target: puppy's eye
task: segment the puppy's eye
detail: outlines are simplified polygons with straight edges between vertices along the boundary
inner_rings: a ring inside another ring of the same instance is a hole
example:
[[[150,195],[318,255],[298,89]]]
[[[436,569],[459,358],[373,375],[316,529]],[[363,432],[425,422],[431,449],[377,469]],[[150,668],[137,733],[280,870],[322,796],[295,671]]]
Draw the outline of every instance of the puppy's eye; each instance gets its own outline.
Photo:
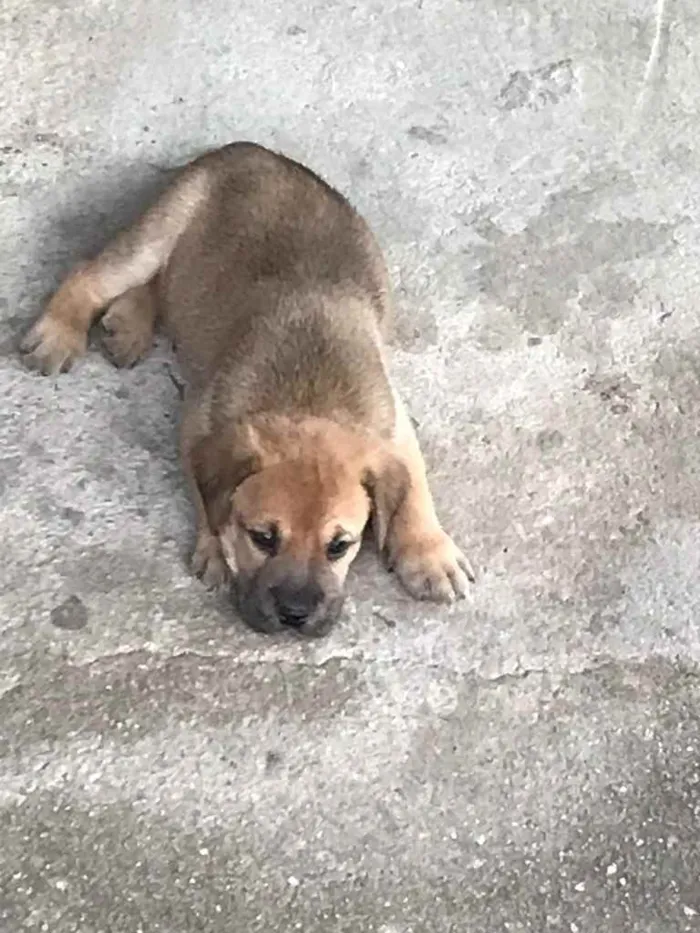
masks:
[[[268,528],[266,529],[247,529],[247,533],[254,546],[264,553],[270,555],[274,555],[278,549],[279,545],[279,536],[275,528]]]
[[[326,549],[326,554],[329,560],[334,561],[340,559],[349,549],[352,545],[353,541],[344,537],[338,537],[331,540]]]

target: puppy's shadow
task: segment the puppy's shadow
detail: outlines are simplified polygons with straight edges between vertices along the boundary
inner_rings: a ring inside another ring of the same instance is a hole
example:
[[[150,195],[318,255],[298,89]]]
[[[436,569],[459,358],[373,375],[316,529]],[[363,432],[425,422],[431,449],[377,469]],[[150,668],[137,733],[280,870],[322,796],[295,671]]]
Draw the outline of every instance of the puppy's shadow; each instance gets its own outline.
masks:
[[[40,314],[44,302],[78,262],[95,257],[117,233],[135,222],[147,207],[153,203],[170,183],[179,166],[162,166],[145,162],[105,165],[87,177],[83,174],[73,178],[62,193],[61,206],[47,216],[34,218],[32,235],[24,238],[30,245],[30,258],[27,268],[31,270],[31,279],[25,283],[28,298],[33,306],[31,316],[22,316],[25,327]]]
[[[32,240],[32,281],[25,284],[31,313],[16,316],[13,323],[15,347],[24,332],[42,312],[45,302],[77,263],[94,257],[121,231],[134,224],[171,183],[181,164],[161,165],[141,161],[102,166],[91,174],[73,178],[62,194],[63,208],[42,219]],[[117,396],[112,401],[114,416],[111,427],[129,447],[145,450],[163,468],[157,472],[175,502],[186,498],[186,485],[179,461],[177,440],[180,403],[183,389],[169,343],[161,337],[157,337],[154,347],[133,369],[120,370],[120,385],[115,390],[110,379],[104,390]],[[92,332],[90,354],[101,355],[104,367],[113,368]]]
[[[62,184],[60,198],[46,198],[48,206],[35,206],[27,213],[26,228],[17,230],[16,239],[22,260],[18,267],[26,271],[22,280],[13,283],[9,289],[9,298],[0,297],[0,356],[7,358],[16,356],[22,336],[41,313],[46,302],[71,269],[80,261],[94,257],[122,229],[135,221],[142,212],[167,186],[179,166],[162,166],[141,162],[103,166],[89,175],[74,173]]]

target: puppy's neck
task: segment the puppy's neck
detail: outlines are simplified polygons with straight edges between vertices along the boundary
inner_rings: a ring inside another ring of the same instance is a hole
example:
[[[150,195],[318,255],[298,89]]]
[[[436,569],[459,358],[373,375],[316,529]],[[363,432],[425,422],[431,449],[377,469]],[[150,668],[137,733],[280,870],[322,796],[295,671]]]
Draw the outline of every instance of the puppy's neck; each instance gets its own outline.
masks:
[[[354,455],[359,451],[374,447],[382,441],[381,437],[375,432],[353,423],[349,415],[339,411],[335,418],[308,416],[290,416],[273,413],[259,414],[250,419],[248,423],[260,446],[269,457],[279,461],[288,460],[302,460],[307,461],[330,454],[341,459]]]

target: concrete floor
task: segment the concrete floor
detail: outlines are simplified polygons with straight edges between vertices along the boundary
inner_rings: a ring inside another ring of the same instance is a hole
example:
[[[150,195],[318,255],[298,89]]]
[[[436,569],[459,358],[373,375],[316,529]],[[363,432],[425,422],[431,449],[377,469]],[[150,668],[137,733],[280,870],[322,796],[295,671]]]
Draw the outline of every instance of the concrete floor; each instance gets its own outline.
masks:
[[[700,329],[700,6],[693,0],[356,0],[205,0],[90,0],[83,3],[4,0],[0,9],[0,246],[0,931],[175,933],[187,931],[403,933],[690,931],[700,930]],[[69,376],[47,381],[21,370],[15,340],[73,261],[97,248],[167,180],[169,169],[207,148],[236,138],[252,138],[305,161],[348,194],[373,225],[388,253],[399,299],[394,374],[420,427],[441,515],[480,571],[469,601],[449,610],[411,603],[368,553],[356,564],[347,616],[329,639],[313,644],[255,636],[187,573],[192,519],[176,456],[177,391],[166,345],[130,373],[116,372],[95,352]]]

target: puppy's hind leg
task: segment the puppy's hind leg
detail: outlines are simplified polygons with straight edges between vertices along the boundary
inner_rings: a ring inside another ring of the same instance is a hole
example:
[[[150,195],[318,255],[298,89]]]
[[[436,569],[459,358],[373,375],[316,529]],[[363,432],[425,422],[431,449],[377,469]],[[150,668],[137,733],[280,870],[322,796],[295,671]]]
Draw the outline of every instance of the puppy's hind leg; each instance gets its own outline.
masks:
[[[157,317],[157,308],[154,281],[145,285],[132,288],[114,301],[100,321],[101,343],[106,354],[117,367],[130,367],[136,364],[148,351],[152,345]]]
[[[65,371],[86,351],[89,328],[101,310],[131,290],[146,286],[166,264],[179,238],[207,196],[209,184],[206,169],[196,165],[184,170],[171,186],[132,228],[125,230],[94,259],[77,267],[53,296],[43,314],[20,343],[20,349],[28,366],[47,375]],[[132,321],[138,309],[151,316],[150,325],[144,327],[138,345],[142,350],[146,331],[153,328],[153,307],[151,302],[138,301],[134,303],[128,298]]]

